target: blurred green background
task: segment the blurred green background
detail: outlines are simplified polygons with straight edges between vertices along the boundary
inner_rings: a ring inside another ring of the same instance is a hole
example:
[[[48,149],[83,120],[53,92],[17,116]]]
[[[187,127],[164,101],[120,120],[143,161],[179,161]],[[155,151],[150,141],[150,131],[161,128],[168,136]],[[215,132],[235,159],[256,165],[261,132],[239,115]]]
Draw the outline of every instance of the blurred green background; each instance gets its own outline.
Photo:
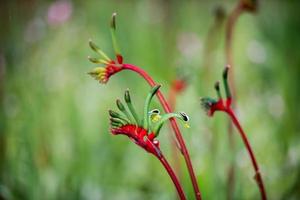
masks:
[[[259,192],[253,178],[254,173],[247,153],[238,134],[234,132],[237,144],[235,156],[229,150],[227,130],[227,117],[219,112],[212,118],[208,118],[200,106],[199,97],[204,96],[214,96],[213,83],[220,78],[225,61],[224,52],[224,25],[220,25],[213,50],[209,69],[205,66],[207,37],[214,22],[213,11],[217,5],[221,6],[229,13],[237,2],[232,0],[224,1],[198,1],[146,0],[126,1],[117,0],[105,1],[61,1],[13,0],[0,2],[0,199],[176,199],[174,186],[158,161],[124,137],[111,135],[109,131],[108,109],[115,109],[115,99],[122,98],[125,89],[130,88],[133,100],[141,113],[143,102],[150,87],[134,73],[125,71],[112,77],[107,85],[100,85],[86,74],[93,66],[86,57],[94,54],[87,45],[90,38],[112,57],[113,53],[108,23],[112,12],[117,11],[117,34],[125,62],[135,64],[148,71],[157,82],[163,85],[162,90],[167,97],[171,83],[179,73],[188,77],[188,88],[178,96],[176,110],[185,111],[191,118],[190,129],[182,129],[189,150],[204,199],[227,199],[227,172],[232,159],[236,160],[236,181],[233,199],[259,199]],[[236,24],[233,42],[238,114],[256,154],[270,199],[300,199],[300,118],[299,114],[300,84],[300,26],[299,1],[261,1],[257,14],[243,14]],[[163,152],[173,165],[167,125],[159,136]],[[192,188],[182,159],[182,183],[189,199],[194,199]],[[160,108],[157,99],[152,108]]]

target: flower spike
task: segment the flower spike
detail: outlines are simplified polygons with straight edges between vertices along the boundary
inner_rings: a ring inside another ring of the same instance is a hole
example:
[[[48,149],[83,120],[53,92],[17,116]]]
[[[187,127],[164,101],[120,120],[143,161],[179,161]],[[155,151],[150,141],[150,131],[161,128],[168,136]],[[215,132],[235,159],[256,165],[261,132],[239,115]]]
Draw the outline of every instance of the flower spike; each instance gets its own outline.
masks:
[[[128,136],[131,139],[138,145],[145,149],[147,151],[159,157],[160,155],[159,145],[159,141],[155,139],[158,135],[161,128],[166,121],[173,117],[179,119],[184,122],[186,127],[188,126],[187,123],[190,120],[186,113],[182,112],[176,113],[167,113],[160,116],[160,110],[156,109],[149,111],[149,106],[152,98],[160,88],[160,85],[155,85],[150,91],[147,97],[146,97],[144,109],[145,111],[143,121],[147,123],[140,124],[134,123],[135,121],[130,114],[132,114],[132,111],[130,109],[130,113],[126,110],[126,108],[119,99],[116,102],[117,106],[121,112],[123,112],[126,117],[123,116],[117,112],[109,110],[110,120],[112,127],[111,131],[114,135],[121,134]],[[127,104],[132,104],[132,103],[128,88],[125,92],[124,98]],[[157,118],[156,120],[149,121],[150,117]],[[151,123],[154,122],[154,124]]]
[[[92,62],[98,64],[103,64],[106,66],[104,67],[97,67],[88,73],[89,74],[94,78],[100,82],[100,83],[105,84],[109,80],[110,76],[122,70],[124,68],[121,66],[119,66],[115,64],[115,61],[111,60],[105,53],[90,40],[89,43],[90,47],[102,57],[100,58],[93,58],[89,56],[88,59]]]
[[[125,114],[127,118],[122,116],[118,113],[111,110],[109,112],[110,117],[110,121],[112,126],[111,132],[115,135],[120,134],[126,135],[138,145],[144,149],[148,152],[153,154],[157,156],[157,157],[161,157],[161,153],[159,147],[159,143],[155,138],[155,134],[150,131],[146,127],[142,126],[139,124],[135,124],[136,120],[132,119],[131,115],[127,111],[125,107],[120,100],[116,101],[118,109],[121,111]],[[132,115],[133,114],[132,109],[133,107],[131,99],[129,92],[129,90],[126,90],[125,93],[124,98],[128,107],[132,106],[130,111]],[[157,87],[153,87],[155,88],[150,91],[150,96],[155,94],[155,92],[159,86]],[[150,100],[147,98],[146,102]],[[128,117],[131,120],[127,120]],[[136,116],[137,118],[138,120],[138,116]]]
[[[215,86],[214,86],[217,93],[218,99],[218,100],[211,98],[207,97],[201,98],[201,105],[206,112],[207,112],[208,116],[212,116],[213,115],[215,111],[228,111],[230,108],[232,100],[231,94],[228,82],[228,76],[229,66],[227,65],[224,70],[223,73],[223,81],[226,97],[227,98],[223,101],[221,93],[219,83],[220,85],[219,81],[215,83]]]
[[[263,182],[255,156],[248,140],[247,136],[242,127],[238,119],[235,114],[234,110],[231,107],[231,98],[232,98],[230,90],[228,83],[228,77],[229,65],[227,65],[224,70],[223,73],[223,80],[226,96],[225,103],[223,100],[221,96],[219,85],[219,82],[216,83],[215,86],[219,99],[217,100],[209,98],[210,97],[201,98],[201,103],[202,107],[206,110],[208,115],[211,116],[213,115],[215,111],[222,111],[226,113],[230,118],[232,122],[238,130],[239,133],[242,139],[250,157],[252,164],[253,167],[255,171],[255,178],[260,191],[262,199],[267,200],[266,193]]]
[[[121,54],[118,46],[115,32],[116,30],[116,23],[115,21],[116,13],[113,13],[110,26],[111,28],[112,42],[116,57],[116,60],[113,60],[108,57],[97,45],[90,40],[89,41],[89,45],[93,51],[100,55],[100,58],[98,58],[88,57],[89,60],[94,63],[99,64],[103,64],[105,65],[101,73],[95,73],[93,69],[89,74],[97,80],[102,84],[103,84],[107,83],[110,77],[111,76],[116,73],[124,69],[123,62],[123,58]]]

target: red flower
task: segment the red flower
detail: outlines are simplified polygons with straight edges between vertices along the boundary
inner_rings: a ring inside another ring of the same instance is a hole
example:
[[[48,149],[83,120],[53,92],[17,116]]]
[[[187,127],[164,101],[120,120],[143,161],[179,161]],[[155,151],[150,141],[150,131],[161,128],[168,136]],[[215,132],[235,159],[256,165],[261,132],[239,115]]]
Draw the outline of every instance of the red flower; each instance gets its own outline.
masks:
[[[232,99],[230,91],[228,84],[228,79],[227,81],[229,66],[226,66],[226,67],[223,73],[223,79],[225,90],[226,95],[226,99],[223,99],[220,92],[220,83],[216,81],[215,88],[216,91],[218,96],[218,100],[208,97],[201,98],[201,104],[203,108],[207,113],[209,116],[213,116],[213,115],[215,111],[219,111],[230,112]]]
[[[153,133],[148,134],[148,130],[146,130],[142,127],[137,127],[139,126],[131,124],[127,124],[120,127],[112,128],[111,129],[112,134],[116,135],[121,134],[128,136],[128,137],[138,145],[144,149],[148,152],[153,154],[157,156],[161,156],[160,155],[159,141],[155,139],[155,134]]]
[[[162,126],[167,121],[171,118],[177,118],[185,122],[185,126],[187,126],[187,121],[189,121],[189,117],[183,112],[175,113],[168,113],[161,116],[159,110],[156,109],[149,111],[151,101],[153,97],[159,89],[161,85],[157,85],[151,89],[145,101],[144,106],[144,114],[142,119],[138,116],[132,104],[130,95],[128,90],[125,91],[124,99],[126,103],[128,109],[122,104],[121,100],[117,100],[116,104],[118,108],[123,114],[110,110],[109,112],[110,118],[111,130],[112,134],[117,135],[125,135],[131,139],[135,143],[142,148],[148,152],[153,154],[158,157],[161,157],[161,152],[159,146],[159,141],[155,138],[158,136]]]
[[[176,79],[172,82],[171,86],[172,84],[172,89],[173,87],[175,91],[176,89],[176,92],[180,93],[181,92],[185,89],[187,85],[186,80],[182,79]]]
[[[120,54],[116,54],[116,60],[112,60],[98,47],[91,41],[89,41],[89,44],[92,49],[102,57],[100,58],[96,58],[88,57],[89,60],[94,63],[100,64],[104,64],[106,66],[102,67],[96,67],[91,71],[87,74],[91,74],[90,75],[101,83],[103,84],[107,83],[107,82],[112,75],[122,70],[123,69],[122,65],[123,59],[121,55]]]
[[[255,179],[260,190],[262,199],[267,199],[263,181],[260,172],[256,158],[254,154],[251,146],[246,134],[243,129],[234,111],[230,106],[231,106],[232,99],[227,79],[228,77],[228,72],[229,68],[227,65],[223,73],[223,79],[225,90],[226,95],[226,99],[224,100],[223,100],[221,95],[218,81],[215,85],[215,90],[217,91],[218,99],[219,100],[217,100],[207,97],[201,99],[201,103],[203,107],[207,112],[208,115],[211,116],[213,115],[215,111],[222,111],[226,113],[230,117],[232,122],[238,130],[246,148],[250,157],[253,167],[255,171]]]
[[[92,50],[93,50],[101,56],[101,58],[94,58],[88,57],[89,60],[94,63],[99,64],[103,64],[106,66],[102,67],[97,67],[92,70],[89,74],[101,83],[103,84],[107,83],[110,77],[111,76],[116,73],[124,69],[123,64],[123,58],[120,52],[117,42],[115,34],[116,27],[115,22],[115,18],[116,14],[115,12],[112,16],[111,25],[111,31],[113,47],[115,52],[115,56],[116,56],[115,60],[110,59],[103,51],[90,40],[89,44]]]
[[[110,77],[111,76],[116,73],[122,70],[122,67],[120,66],[115,65],[115,63],[114,61],[110,61],[105,67],[97,67],[93,69],[93,70],[88,73],[89,74],[94,78],[99,81],[99,83],[103,84],[107,83]]]

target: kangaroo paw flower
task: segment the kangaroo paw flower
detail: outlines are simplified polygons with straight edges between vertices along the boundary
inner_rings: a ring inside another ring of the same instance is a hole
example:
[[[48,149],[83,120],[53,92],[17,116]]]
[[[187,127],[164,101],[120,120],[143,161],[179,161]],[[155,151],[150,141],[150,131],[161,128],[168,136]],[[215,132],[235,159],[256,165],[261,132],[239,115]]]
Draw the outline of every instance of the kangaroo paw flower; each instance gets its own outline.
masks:
[[[93,69],[88,73],[102,84],[103,84],[107,83],[110,77],[120,71],[124,69],[123,64],[123,58],[120,52],[117,41],[115,32],[116,30],[116,23],[115,21],[116,13],[113,13],[111,23],[111,33],[113,46],[116,58],[113,60],[106,55],[97,45],[90,40],[89,45],[93,51],[97,53],[100,57],[100,58],[87,57],[93,63],[100,64],[104,64],[104,66],[100,66]]]
[[[207,112],[208,116],[214,116],[212,115],[216,112],[214,111],[221,111],[228,112],[230,109],[232,98],[230,90],[228,83],[228,76],[229,66],[226,66],[223,72],[223,81],[226,97],[226,99],[223,99],[221,94],[220,87],[220,83],[219,81],[215,83],[215,88],[218,98],[219,99],[214,99],[209,97],[205,97],[200,99],[202,108]]]
[[[111,128],[111,133],[114,135],[124,135],[131,139],[133,142],[148,152],[158,157],[161,157],[161,153],[160,149],[159,142],[156,138],[157,137],[162,126],[166,122],[171,118],[177,118],[184,122],[184,127],[189,127],[187,123],[189,121],[189,117],[183,112],[175,113],[169,113],[161,115],[158,109],[149,110],[152,98],[156,94],[160,87],[160,85],[155,85],[150,91],[145,101],[144,106],[144,115],[142,115],[141,120],[134,108],[132,100],[130,96],[129,90],[125,91],[124,99],[126,103],[127,107],[119,100],[116,101],[117,107],[123,113],[121,114],[111,110],[109,111]]]

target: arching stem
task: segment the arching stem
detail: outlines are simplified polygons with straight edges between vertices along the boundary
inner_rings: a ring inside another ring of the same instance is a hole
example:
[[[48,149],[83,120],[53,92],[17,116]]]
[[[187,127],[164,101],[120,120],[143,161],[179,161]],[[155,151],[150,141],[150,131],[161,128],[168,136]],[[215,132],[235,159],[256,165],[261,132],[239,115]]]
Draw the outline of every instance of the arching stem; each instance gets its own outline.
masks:
[[[195,196],[197,200],[201,200],[201,195],[197,180],[193,169],[192,163],[190,159],[189,153],[187,149],[184,141],[176,121],[174,120],[176,119],[171,118],[170,121],[176,137],[180,146],[181,153],[183,154],[188,171],[190,176],[195,194]],[[123,68],[129,70],[133,71],[137,73],[145,79],[151,87],[154,87],[156,84],[154,80],[142,69],[136,66],[129,64],[122,64]],[[162,106],[166,113],[170,113],[172,112],[170,107],[168,103],[162,93],[158,90],[156,94]]]
[[[261,198],[262,200],[266,200],[267,198],[265,189],[262,177],[261,176],[258,164],[257,163],[256,158],[254,154],[251,146],[246,135],[239,122],[234,113],[231,109],[229,109],[226,111],[231,118],[233,123],[236,127],[241,136],[246,148],[251,159],[252,164],[255,172],[255,176],[254,177],[257,183],[261,194]]]

